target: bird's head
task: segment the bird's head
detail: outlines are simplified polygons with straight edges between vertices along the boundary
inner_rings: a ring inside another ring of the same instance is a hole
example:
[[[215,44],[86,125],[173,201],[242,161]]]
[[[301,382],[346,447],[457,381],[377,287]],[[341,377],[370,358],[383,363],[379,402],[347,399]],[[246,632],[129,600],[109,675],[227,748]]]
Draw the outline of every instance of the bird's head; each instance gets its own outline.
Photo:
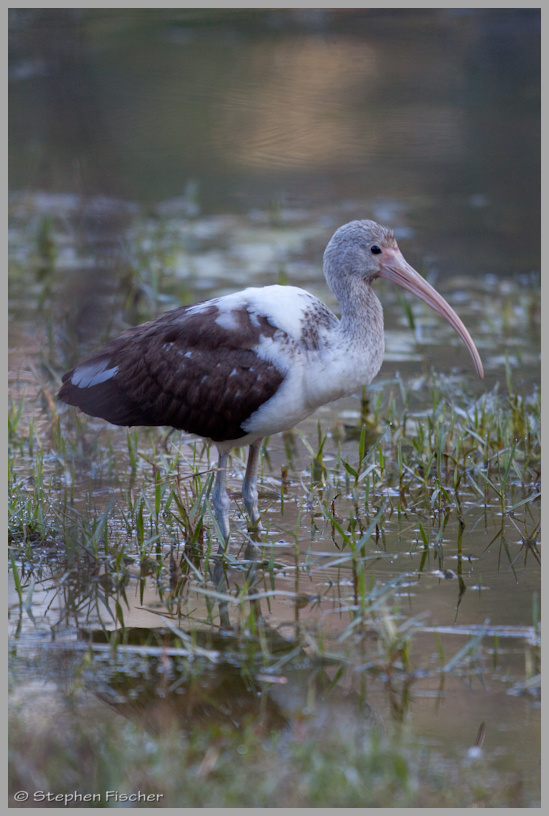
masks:
[[[483,378],[484,374],[482,361],[470,334],[459,317],[443,297],[415,270],[404,259],[392,231],[370,220],[356,220],[342,226],[335,232],[327,246],[324,255],[324,267],[327,281],[342,306],[342,290],[351,291],[350,280],[358,278],[369,285],[377,278],[384,278],[397,284],[418,297],[448,321],[466,345],[473,359],[478,377]]]

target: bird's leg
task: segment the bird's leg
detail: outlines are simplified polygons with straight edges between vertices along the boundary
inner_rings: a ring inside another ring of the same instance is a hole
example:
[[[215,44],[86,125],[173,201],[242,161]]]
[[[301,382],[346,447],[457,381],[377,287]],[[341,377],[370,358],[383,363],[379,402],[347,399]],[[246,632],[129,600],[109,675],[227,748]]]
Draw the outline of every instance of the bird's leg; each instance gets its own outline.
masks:
[[[219,552],[224,552],[227,546],[230,534],[229,513],[230,501],[227,492],[226,483],[227,469],[229,453],[220,454],[218,463],[216,476],[212,493],[212,500],[215,514],[222,538],[222,548]]]
[[[230,501],[227,492],[226,483],[227,469],[229,454],[220,452],[219,456],[216,476],[212,493],[212,501],[216,518],[222,539],[219,545],[217,555],[214,559],[213,578],[214,584],[217,590],[224,593],[228,591],[228,581],[222,558],[228,546],[230,534],[229,513]],[[220,600],[219,605],[220,620],[222,628],[229,629],[230,625],[227,602]]]
[[[251,524],[253,530],[261,530],[260,516],[258,506],[257,476],[258,472],[260,448],[263,440],[259,439],[250,445],[249,453],[245,477],[243,481],[242,492],[244,502]]]

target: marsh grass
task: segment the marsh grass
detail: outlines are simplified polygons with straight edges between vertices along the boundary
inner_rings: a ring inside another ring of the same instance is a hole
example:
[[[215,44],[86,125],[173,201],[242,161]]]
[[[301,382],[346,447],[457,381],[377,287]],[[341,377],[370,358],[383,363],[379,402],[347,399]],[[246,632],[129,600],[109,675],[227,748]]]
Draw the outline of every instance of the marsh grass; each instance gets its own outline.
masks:
[[[224,593],[211,584],[211,564],[219,538],[210,502],[215,464],[201,441],[177,442],[166,432],[100,430],[92,419],[60,415],[46,398],[46,420],[37,423],[26,392],[9,407],[10,559],[17,600],[10,613],[22,633],[26,620],[35,626],[41,591],[53,586],[58,614],[52,629],[61,633],[71,627],[103,630],[113,656],[123,650],[132,631],[128,589],[137,585],[140,604],[161,614],[160,622],[194,663],[204,649],[215,664],[220,654],[253,684],[258,675],[276,683],[303,665],[304,655],[335,662],[334,689],[349,672],[362,700],[372,682],[382,681],[392,729],[405,724],[417,683],[438,676],[441,695],[448,675],[485,683],[492,636],[488,630],[472,633],[458,649],[437,636],[437,660],[422,660],[414,644],[426,621],[423,615],[407,617],[398,598],[411,573],[391,577],[383,572],[395,530],[417,529],[418,575],[430,569],[447,570],[447,554],[457,555],[457,575],[461,582],[461,543],[473,509],[495,530],[486,548],[500,547],[499,568],[517,571],[516,533],[537,567],[539,480],[539,396],[491,393],[473,402],[442,377],[432,384],[430,413],[414,416],[401,381],[385,396],[390,412],[375,419],[385,427],[375,434],[364,424],[350,442],[336,441],[317,424],[315,447],[300,430],[291,444],[294,455],[277,478],[268,442],[262,476],[273,491],[271,503],[297,506],[294,529],[275,525],[289,543],[291,556],[275,554],[270,530],[254,539],[247,533],[244,520],[237,521],[236,545],[224,559],[230,580]],[[456,757],[452,769],[460,795],[441,784],[439,760],[414,749],[411,735],[362,739],[351,749],[347,738],[331,733],[320,749],[313,716],[288,718],[282,731],[261,732],[261,714],[248,713],[236,729],[210,722],[205,730],[190,720],[182,734],[173,731],[146,737],[147,751],[138,758],[135,747],[144,738],[134,724],[104,722],[87,733],[78,716],[65,722],[62,735],[53,727],[46,740],[47,751],[29,750],[33,727],[17,708],[11,724],[13,768],[27,767],[25,786],[41,768],[50,788],[84,789],[85,774],[71,759],[85,751],[98,790],[139,789],[137,779],[147,779],[147,791],[164,793],[163,806],[175,801],[180,806],[322,806],[328,795],[331,806],[379,806],[384,801],[411,806],[507,805],[523,801],[520,783],[494,784],[494,767],[476,769]],[[291,644],[281,655],[264,629],[274,603],[282,600],[294,606]],[[190,624],[199,606],[203,625],[219,627],[218,608],[228,607],[234,638],[222,644],[199,645]],[[512,680],[518,693],[532,694],[539,683],[539,647],[525,646],[525,674]],[[312,536],[336,545],[330,557],[302,545]],[[160,761],[168,747],[178,751],[177,774]],[[323,629],[335,610],[341,622],[336,640]],[[245,463],[236,451],[232,462],[236,488]],[[279,585],[279,574],[294,574],[293,586]],[[322,780],[329,774],[340,781],[325,791]],[[457,529],[457,541],[449,550],[449,528]],[[302,588],[304,574],[318,594]],[[98,661],[93,647],[83,661]],[[14,788],[23,785],[15,770]]]
[[[412,513],[418,527],[419,574],[434,562],[440,571],[445,569],[445,534],[452,524],[458,525],[457,553],[466,523],[463,505],[474,502],[478,511],[493,518],[496,504],[499,520],[488,548],[498,543],[503,559],[514,573],[518,555],[509,547],[509,533],[521,533],[522,547],[539,559],[535,538],[540,524],[534,509],[539,501],[539,394],[528,400],[490,394],[471,405],[442,380],[432,388],[432,411],[425,416],[412,417],[404,399],[399,416],[394,409],[383,432],[369,445],[367,427],[362,425],[352,459],[338,443],[337,456],[326,459],[326,449],[334,444],[318,425],[316,449],[301,432],[298,436],[311,462],[308,484],[300,480],[288,485],[289,461],[284,466],[286,476],[268,478],[282,496],[303,487],[302,505],[291,538],[302,541],[304,521],[319,533],[326,527],[340,555],[326,568],[349,572],[353,589],[351,599],[341,603],[356,617],[371,608],[375,583],[373,565],[383,559],[386,548],[386,530],[392,528],[395,515],[401,528]],[[22,417],[31,416],[23,395],[9,410],[10,544],[13,564],[19,564],[19,575],[44,575],[45,552],[63,561],[67,570],[81,569],[84,561],[100,573],[104,571],[118,588],[128,582],[133,566],[138,565],[141,599],[147,583],[153,580],[160,602],[172,609],[191,586],[219,600],[209,585],[210,562],[218,541],[210,501],[215,465],[204,459],[205,447],[198,441],[178,447],[166,432],[126,431],[126,452],[113,442],[114,431],[97,432],[93,421],[71,419],[64,434],[59,433],[60,417],[50,412],[49,423],[39,433],[32,418],[24,428]],[[275,592],[276,559],[267,533],[254,542],[240,525],[241,544],[265,552],[261,560],[265,592]],[[297,579],[303,569],[311,574],[310,555],[302,562],[298,546],[294,568]],[[227,554],[228,568],[243,569],[238,550]],[[246,595],[246,589],[235,587],[237,606]],[[122,607],[117,600],[117,620],[124,624]],[[524,433],[516,437],[517,422]],[[235,456],[236,469],[244,467]],[[506,409],[511,400],[515,410]]]

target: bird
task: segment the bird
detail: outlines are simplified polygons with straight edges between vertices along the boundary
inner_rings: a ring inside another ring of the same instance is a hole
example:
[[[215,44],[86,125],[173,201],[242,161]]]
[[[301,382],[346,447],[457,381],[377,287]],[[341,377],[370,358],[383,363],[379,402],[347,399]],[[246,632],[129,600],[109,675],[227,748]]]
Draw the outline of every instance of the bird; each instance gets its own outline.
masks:
[[[379,278],[391,281],[421,299],[449,322],[470,352],[479,379],[484,376],[482,360],[465,325],[444,298],[404,259],[392,230],[370,220],[354,220],[338,228],[326,246],[322,262],[326,281],[340,308],[339,318],[320,300],[303,289],[288,284],[254,287],[168,311],[152,320],[127,330],[63,375],[58,399],[88,414],[119,426],[168,426],[204,438],[218,447],[218,461],[212,493],[212,504],[224,547],[230,541],[229,499],[225,483],[231,448],[250,446],[241,492],[252,529],[261,529],[257,485],[260,450],[263,438],[292,428],[322,405],[352,394],[371,383],[381,367],[384,351],[383,308],[371,285]]]

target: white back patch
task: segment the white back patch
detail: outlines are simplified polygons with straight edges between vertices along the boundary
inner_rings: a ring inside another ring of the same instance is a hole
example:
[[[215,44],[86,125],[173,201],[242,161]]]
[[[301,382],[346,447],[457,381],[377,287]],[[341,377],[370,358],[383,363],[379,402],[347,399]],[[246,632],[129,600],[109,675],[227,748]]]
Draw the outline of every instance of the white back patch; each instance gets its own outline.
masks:
[[[259,315],[264,315],[272,325],[277,327],[297,341],[301,339],[302,322],[307,310],[315,299],[307,292],[293,286],[274,285],[261,288],[250,288],[244,291],[247,296],[248,306],[247,306],[251,321],[254,322],[254,312]]]
[[[220,310],[218,315],[215,320],[215,323],[219,325],[223,328],[229,331],[235,331],[239,328],[239,324],[237,320],[233,310],[229,309],[230,310]]]

